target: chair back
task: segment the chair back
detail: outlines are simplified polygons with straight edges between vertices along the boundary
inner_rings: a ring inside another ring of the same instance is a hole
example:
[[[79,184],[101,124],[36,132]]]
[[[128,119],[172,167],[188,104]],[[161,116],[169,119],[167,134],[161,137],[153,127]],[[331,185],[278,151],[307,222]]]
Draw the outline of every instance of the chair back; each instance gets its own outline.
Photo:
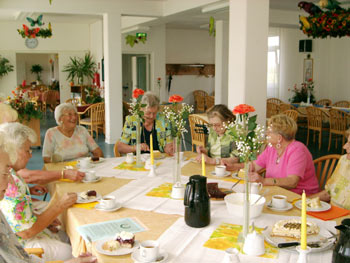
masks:
[[[285,103],[283,101],[277,98],[269,98],[268,97],[267,102],[272,103],[274,103],[278,104]]]
[[[208,97],[208,93],[202,90],[196,90],[194,91],[193,92],[194,99],[195,105],[195,111],[198,112],[204,112],[205,110],[205,99],[207,95]]]
[[[296,122],[297,122],[298,116],[298,112],[295,110],[287,110],[282,113],[284,114],[291,118]]]
[[[333,103],[332,102],[330,99],[322,99],[320,100],[315,103],[316,105],[329,106]]]
[[[57,104],[57,91],[52,90],[48,90],[43,93],[42,98],[43,104],[44,102],[47,106],[48,105],[54,110]]]
[[[205,99],[206,105],[206,109],[208,109],[214,106],[215,102],[215,97],[213,96],[206,96],[206,101]]]
[[[279,104],[279,113],[282,113],[288,110],[294,110],[296,109],[293,105],[285,103],[284,104],[283,102]]]
[[[103,102],[99,103],[97,103],[90,106],[91,108],[91,115],[90,113],[91,122],[93,125],[97,125],[104,124],[105,116],[105,103]]]
[[[274,115],[275,115],[279,113],[279,104],[272,102],[267,102],[267,108],[266,117],[269,118]]]
[[[117,157],[121,157],[121,156],[118,150],[117,145],[117,141],[114,146],[114,156]]]
[[[66,99],[66,103],[70,103],[76,106],[80,103],[80,102],[79,98],[71,98],[67,100]]]
[[[194,149],[194,145],[203,146],[205,147],[206,143],[206,136],[204,126],[209,124],[208,123],[208,122],[197,116],[193,115],[189,115],[189,121],[191,133],[192,143],[192,152]]]
[[[337,107],[350,108],[350,102],[348,101],[342,100],[344,101],[339,101],[333,104],[332,106]]]
[[[336,154],[333,154],[329,155],[323,156],[313,161],[315,166],[316,175],[318,180],[320,190],[323,190],[327,181],[331,176],[341,155]]]
[[[322,122],[325,117],[324,118],[325,114],[320,108],[309,106],[311,107],[306,107],[308,123],[308,128],[310,129],[322,131]]]

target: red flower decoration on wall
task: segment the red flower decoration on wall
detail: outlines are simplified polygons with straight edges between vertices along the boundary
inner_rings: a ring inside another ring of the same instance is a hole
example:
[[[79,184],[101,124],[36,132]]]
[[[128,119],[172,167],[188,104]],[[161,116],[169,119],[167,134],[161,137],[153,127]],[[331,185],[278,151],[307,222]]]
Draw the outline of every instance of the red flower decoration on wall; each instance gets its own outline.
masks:
[[[182,97],[179,95],[175,95],[177,94],[170,96],[169,98],[169,102],[172,103],[177,103],[183,101],[183,97]]]
[[[245,114],[250,112],[254,112],[255,110],[256,109],[252,106],[245,104],[241,104],[237,106],[236,106],[233,111],[233,114]]]
[[[133,92],[133,93],[132,97],[137,99],[139,96],[144,94],[145,93],[144,90],[140,89],[135,89]]]

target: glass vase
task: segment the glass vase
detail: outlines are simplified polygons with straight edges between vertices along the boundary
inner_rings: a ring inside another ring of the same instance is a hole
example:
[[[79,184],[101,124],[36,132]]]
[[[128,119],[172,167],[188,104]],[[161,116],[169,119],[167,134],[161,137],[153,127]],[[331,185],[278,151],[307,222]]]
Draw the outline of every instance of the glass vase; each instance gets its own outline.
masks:
[[[141,127],[140,120],[137,121],[136,130],[136,167],[142,167],[143,165],[141,158]]]
[[[171,197],[175,199],[180,199],[184,198],[184,187],[181,182],[181,160],[180,156],[181,148],[181,141],[179,137],[176,137],[174,141],[174,158],[173,177],[173,185],[172,190]]]
[[[245,161],[244,169],[245,173],[244,174],[244,206],[243,213],[244,211],[243,218],[243,239],[245,239],[246,238],[249,231],[250,211],[249,212],[250,206],[250,184],[248,176],[249,170],[249,164],[251,164],[247,161],[246,163]]]

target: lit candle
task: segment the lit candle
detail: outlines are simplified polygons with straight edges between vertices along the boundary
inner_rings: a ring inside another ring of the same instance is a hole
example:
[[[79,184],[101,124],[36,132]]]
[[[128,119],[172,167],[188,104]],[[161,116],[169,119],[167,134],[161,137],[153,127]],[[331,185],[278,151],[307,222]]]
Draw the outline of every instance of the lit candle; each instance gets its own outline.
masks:
[[[150,138],[150,151],[151,165],[154,165],[154,161],[153,148],[153,137],[151,133]]]
[[[301,240],[300,242],[302,251],[307,249],[307,228],[306,211],[306,196],[305,191],[303,191],[302,196],[302,202],[301,219]]]
[[[205,176],[206,176],[205,160],[203,152],[202,155],[202,175]]]

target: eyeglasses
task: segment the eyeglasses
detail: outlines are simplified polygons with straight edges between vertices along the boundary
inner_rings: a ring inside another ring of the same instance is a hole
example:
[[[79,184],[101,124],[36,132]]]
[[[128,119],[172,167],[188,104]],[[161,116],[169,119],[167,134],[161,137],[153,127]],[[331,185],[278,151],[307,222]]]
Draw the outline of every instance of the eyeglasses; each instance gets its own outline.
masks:
[[[79,115],[76,113],[65,113],[67,114],[62,114],[62,116],[75,117]]]
[[[223,126],[221,123],[219,124],[208,124],[208,127],[213,128],[222,128]]]

